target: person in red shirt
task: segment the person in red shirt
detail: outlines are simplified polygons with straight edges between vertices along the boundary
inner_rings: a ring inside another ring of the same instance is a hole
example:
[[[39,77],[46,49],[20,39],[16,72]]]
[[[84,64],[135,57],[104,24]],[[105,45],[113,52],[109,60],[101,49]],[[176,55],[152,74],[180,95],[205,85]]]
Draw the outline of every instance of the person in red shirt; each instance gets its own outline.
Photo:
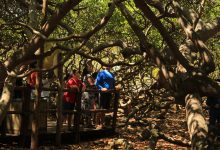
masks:
[[[35,71],[31,73],[27,78],[27,84],[33,88],[35,87],[37,78],[38,78],[38,72]],[[31,63],[29,67],[31,67],[28,69],[33,70],[31,69],[36,69],[37,65],[37,64],[38,63],[34,62],[32,63]]]
[[[28,84],[32,87],[34,88],[36,84],[36,80],[38,76],[38,73],[36,72],[32,72],[29,77],[28,80]]]
[[[31,88],[31,99],[35,99],[36,97],[36,92],[35,87],[38,76],[38,72],[35,71],[31,73],[27,78],[27,83]],[[30,65],[30,69],[35,69],[36,68],[36,64],[38,63],[35,62],[31,64]]]
[[[83,88],[83,84],[81,80],[80,79],[80,75],[78,71],[77,70],[73,70],[73,74],[67,81],[65,85],[67,89],[74,89],[77,91],[73,92],[68,92],[70,91],[64,92],[63,101],[63,106],[64,114],[63,112],[64,117],[64,121],[67,121],[68,127],[69,130],[71,127],[72,122],[73,118],[73,117],[72,113],[67,112],[66,114],[65,111],[69,111],[74,110],[75,105],[77,98],[77,92],[79,92],[81,87],[82,88]]]

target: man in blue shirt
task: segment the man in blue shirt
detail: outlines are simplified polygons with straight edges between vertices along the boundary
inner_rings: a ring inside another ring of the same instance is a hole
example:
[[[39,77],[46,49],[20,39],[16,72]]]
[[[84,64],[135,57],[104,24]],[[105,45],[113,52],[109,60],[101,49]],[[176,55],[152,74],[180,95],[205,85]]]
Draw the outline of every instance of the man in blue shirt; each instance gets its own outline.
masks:
[[[99,88],[98,89],[102,91],[102,93],[100,95],[100,107],[104,109],[109,109],[110,107],[110,101],[112,97],[112,94],[105,91],[112,89],[115,89],[115,78],[113,74],[113,73],[110,72],[110,67],[103,66],[103,70],[99,72],[97,76],[95,85]]]
[[[103,70],[98,73],[97,76],[95,85],[99,88],[98,89],[102,91],[100,94],[100,108],[103,109],[108,109],[110,108],[110,104],[112,97],[112,93],[106,92],[111,89],[115,89],[115,78],[113,74],[113,73],[110,72],[110,67],[103,66]],[[104,122],[104,118],[105,114],[102,114],[100,119],[101,123],[101,127],[102,127]]]

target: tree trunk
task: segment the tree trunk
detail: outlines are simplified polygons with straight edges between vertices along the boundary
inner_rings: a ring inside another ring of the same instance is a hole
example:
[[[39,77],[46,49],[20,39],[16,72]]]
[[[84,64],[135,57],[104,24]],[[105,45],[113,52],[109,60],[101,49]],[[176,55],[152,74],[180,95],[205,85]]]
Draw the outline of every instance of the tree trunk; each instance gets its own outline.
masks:
[[[39,120],[39,116],[40,112],[39,112],[41,100],[42,84],[42,72],[38,72],[37,78],[36,79],[36,83],[35,87],[36,91],[36,98],[33,103],[34,103],[33,110],[33,116],[31,132],[31,144],[30,146],[31,150],[36,150],[38,149],[38,145],[39,139],[38,141],[39,129],[39,124],[40,124]],[[38,66],[41,70],[42,68],[42,60],[41,58],[38,62]],[[43,46],[40,50],[41,55],[43,52]]]
[[[201,98],[196,94],[188,94],[185,99],[186,103],[186,117],[188,129],[188,131],[190,135],[191,142],[191,146],[193,150],[196,149],[196,150],[205,149],[206,144],[206,140],[208,132],[208,128],[206,123],[205,118],[202,111],[202,107],[200,101]]]
[[[14,86],[16,78],[9,76],[8,76],[5,81],[5,82],[2,93],[0,101],[0,125],[2,124],[3,118],[4,120],[6,113],[7,115],[8,106],[9,108],[10,100],[12,99],[14,88]]]
[[[58,87],[58,93],[57,108],[57,119],[56,134],[56,143],[59,148],[61,145],[61,137],[62,121],[62,110],[63,94],[63,71],[62,73],[63,69],[63,65],[60,65],[58,68],[58,80],[59,78]],[[62,56],[60,52],[57,57],[58,61],[62,59]]]

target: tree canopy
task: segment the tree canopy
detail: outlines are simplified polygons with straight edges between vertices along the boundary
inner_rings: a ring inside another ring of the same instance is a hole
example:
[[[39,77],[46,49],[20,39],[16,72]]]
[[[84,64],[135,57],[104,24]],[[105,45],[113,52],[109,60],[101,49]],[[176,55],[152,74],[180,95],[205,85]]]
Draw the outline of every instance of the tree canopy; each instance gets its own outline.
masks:
[[[135,104],[146,102],[152,99],[152,95],[163,93],[159,100],[171,99],[178,103],[185,103],[190,105],[187,100],[193,98],[198,99],[201,103],[201,97],[211,95],[216,97],[220,97],[220,87],[214,79],[219,79],[220,19],[218,15],[220,14],[220,0],[194,0],[190,1],[180,0],[178,1],[172,0],[90,0],[8,0],[1,0],[0,17],[0,59],[3,66],[3,70],[7,72],[6,78],[1,79],[1,83],[5,83],[3,90],[10,89],[3,94],[0,103],[0,116],[4,115],[8,107],[13,91],[14,80],[18,77],[24,77],[32,71],[30,70],[19,70],[22,65],[26,66],[35,61],[38,61],[52,55],[57,51],[63,54],[62,60],[47,67],[36,69],[39,71],[47,72],[63,64],[66,70],[70,70],[76,68],[82,71],[84,62],[89,59],[93,60],[97,71],[100,69],[100,65],[112,66],[117,78],[117,82],[122,85],[122,98],[129,99]],[[191,136],[195,136],[194,131],[190,130]],[[203,125],[204,131],[207,132],[206,125]],[[43,53],[40,53],[40,49],[43,49]],[[144,96],[140,101],[140,95]],[[7,94],[10,96],[3,96]]]

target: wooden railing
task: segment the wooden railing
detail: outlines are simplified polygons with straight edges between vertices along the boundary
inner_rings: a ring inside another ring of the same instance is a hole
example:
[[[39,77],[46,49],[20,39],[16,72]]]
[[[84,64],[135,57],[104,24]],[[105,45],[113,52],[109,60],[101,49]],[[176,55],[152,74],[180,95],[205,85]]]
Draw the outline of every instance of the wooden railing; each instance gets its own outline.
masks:
[[[113,107],[110,109],[98,109],[100,108],[94,109],[89,109],[83,110],[81,106],[81,98],[82,92],[77,92],[76,90],[72,89],[63,89],[63,92],[67,91],[70,92],[76,92],[77,94],[76,109],[71,111],[67,110],[62,110],[62,112],[71,113],[73,113],[75,117],[74,118],[74,126],[75,138],[76,142],[79,142],[80,136],[80,127],[79,129],[81,114],[84,113],[97,113],[101,112],[108,113],[113,113],[112,124],[112,128],[114,131],[116,127],[116,123],[118,106],[119,91],[117,90],[109,90],[105,92],[114,93],[115,95],[113,101]],[[33,111],[32,111],[30,106],[32,101],[31,98],[31,88],[26,86],[22,86],[20,87],[15,87],[15,90],[19,91],[22,93],[22,97],[20,102],[22,103],[21,106],[20,110],[16,110],[16,109],[8,111],[8,115],[16,114],[21,116],[20,125],[20,135],[24,141],[27,136],[29,127],[28,128],[30,121],[30,116],[32,115]],[[49,109],[46,105],[45,109],[42,109],[38,112],[47,116],[48,113],[56,113],[58,108],[54,109]],[[42,91],[58,92],[57,91],[59,90],[56,88],[44,88],[43,86]],[[100,93],[103,91],[97,90],[87,90],[84,92],[89,92]]]

